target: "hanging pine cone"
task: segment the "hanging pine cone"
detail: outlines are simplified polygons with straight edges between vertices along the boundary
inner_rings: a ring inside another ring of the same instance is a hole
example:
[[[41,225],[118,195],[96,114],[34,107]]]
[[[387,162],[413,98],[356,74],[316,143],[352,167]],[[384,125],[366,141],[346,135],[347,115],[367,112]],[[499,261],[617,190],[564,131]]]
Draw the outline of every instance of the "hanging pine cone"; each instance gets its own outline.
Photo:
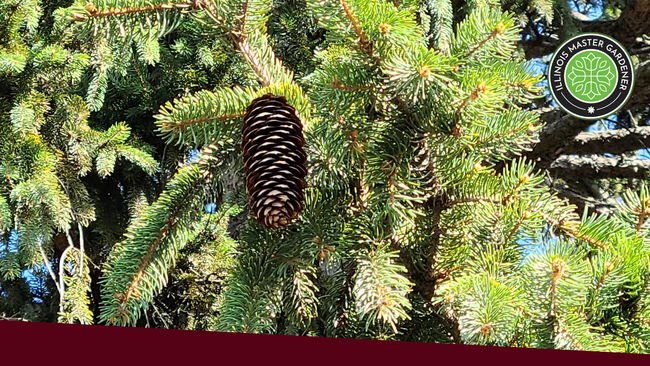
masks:
[[[303,208],[306,168],[305,169],[306,154],[303,149],[305,142],[302,132],[302,126],[293,107],[288,104],[285,97],[267,94],[252,101],[243,119],[243,132],[242,147],[248,191],[252,210],[258,221],[267,228],[285,228],[292,220],[296,219]]]

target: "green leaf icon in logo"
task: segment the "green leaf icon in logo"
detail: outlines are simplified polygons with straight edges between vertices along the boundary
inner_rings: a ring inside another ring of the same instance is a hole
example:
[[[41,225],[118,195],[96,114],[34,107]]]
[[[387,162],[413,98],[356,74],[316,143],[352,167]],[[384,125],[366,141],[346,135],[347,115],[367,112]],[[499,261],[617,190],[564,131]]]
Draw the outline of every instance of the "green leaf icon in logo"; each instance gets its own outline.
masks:
[[[593,103],[601,101],[608,97],[615,88],[616,84],[616,67],[612,59],[603,52],[595,50],[587,50],[577,53],[569,62],[566,69],[566,83],[568,89],[574,97],[584,102],[589,102]]]

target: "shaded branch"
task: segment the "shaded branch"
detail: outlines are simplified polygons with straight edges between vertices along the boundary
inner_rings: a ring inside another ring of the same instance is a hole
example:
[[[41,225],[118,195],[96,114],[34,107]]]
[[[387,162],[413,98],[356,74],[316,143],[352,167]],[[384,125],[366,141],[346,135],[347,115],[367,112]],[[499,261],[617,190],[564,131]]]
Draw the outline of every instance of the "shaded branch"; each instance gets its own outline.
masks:
[[[616,157],[592,156],[588,157],[570,156],[562,156],[555,161],[548,170],[553,175],[568,180],[579,179],[619,178],[631,178],[642,179],[646,177],[646,173],[650,168],[650,160],[637,158],[627,159],[620,157]]]
[[[650,104],[650,60],[648,60],[639,64],[635,70],[634,75],[634,87],[633,92],[628,101],[624,106],[623,109],[630,109],[638,106],[642,107]]]
[[[583,195],[568,188],[564,188],[554,187],[554,189],[557,193],[559,198],[567,199],[569,202],[577,207],[576,212],[581,214],[586,208],[589,215],[595,214],[606,215],[608,216],[612,214],[615,207],[615,205],[589,197]]]
[[[195,125],[201,125],[206,123],[210,123],[218,121],[227,121],[236,118],[242,117],[245,113],[235,113],[233,114],[228,114],[214,115],[207,117],[177,121],[169,122],[165,122],[161,123],[160,128],[162,130],[174,131],[178,133],[184,132],[187,127]]]
[[[608,34],[619,41],[625,48],[630,49],[635,43],[637,37],[645,33],[650,32],[650,22],[647,20],[650,19],[650,0],[630,0],[622,11],[620,16],[616,20],[610,21],[603,21],[583,22],[583,32],[592,32]]]
[[[237,40],[237,47],[249,64],[255,73],[260,79],[261,85],[264,87],[271,85],[271,78],[263,66],[259,58],[251,48],[247,36],[236,36]]]
[[[11,317],[7,316],[3,313],[4,314],[0,315],[0,320],[13,321],[20,321],[27,322],[30,321],[24,318],[13,316]]]
[[[637,128],[602,131],[590,133],[585,132],[581,133],[567,146],[561,149],[561,154],[572,155],[605,154],[603,153],[620,154],[650,147],[650,127],[639,127]]]
[[[41,255],[48,272],[53,280],[57,289],[59,293],[61,297],[63,293],[55,274],[54,273],[49,260],[45,254],[45,253],[42,246],[42,238],[38,237],[37,242],[39,248],[39,252]]]
[[[458,321],[454,317],[449,314],[441,315],[442,309],[442,303],[434,305],[434,313],[438,318],[440,322],[450,334],[455,344],[464,344],[461,336],[460,329],[460,325]]]
[[[91,2],[87,2],[86,9],[89,14],[73,13],[73,21],[83,21],[90,17],[95,18],[119,16],[122,15],[136,13],[151,12],[163,10],[178,9],[198,9],[198,2],[185,1],[187,2],[157,4],[148,6],[120,8],[114,9],[108,9],[100,11],[97,10],[95,5]]]
[[[576,24],[582,33],[591,32],[606,34],[618,40],[625,48],[630,49],[634,46],[637,38],[646,33],[650,32],[650,4],[650,0],[630,0],[617,19],[604,21],[594,20],[583,20]],[[554,52],[565,39],[553,39],[537,34],[530,34],[534,37],[530,40],[523,40],[519,42],[525,50],[526,59],[539,58]]]
[[[557,108],[541,114],[541,120],[548,124],[540,131],[539,142],[527,156],[531,159],[538,162],[538,168],[542,169],[548,167],[561,153],[561,149],[576,136],[582,132],[595,122],[586,120],[579,119],[565,113]]]
[[[540,211],[537,211],[543,219],[557,229],[562,231],[572,237],[583,240],[587,241],[589,243],[602,249],[607,249],[608,247],[607,243],[602,242],[592,237],[592,236],[581,233],[577,228],[580,224],[580,222],[571,220],[572,221],[567,221],[557,220],[547,215]]]

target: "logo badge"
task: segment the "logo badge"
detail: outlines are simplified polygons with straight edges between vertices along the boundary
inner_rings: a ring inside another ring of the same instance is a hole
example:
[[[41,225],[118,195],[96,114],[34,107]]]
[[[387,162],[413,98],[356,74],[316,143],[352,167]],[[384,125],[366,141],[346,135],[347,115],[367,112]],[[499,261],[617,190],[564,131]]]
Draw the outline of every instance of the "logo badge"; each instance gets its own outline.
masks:
[[[585,33],[572,38],[561,45],[554,54],[548,66],[547,77],[549,88],[554,99],[561,109],[577,118],[589,120],[597,120],[615,113],[626,103],[632,92],[634,81],[634,71],[630,57],[625,49],[615,40],[605,35],[593,33]]]

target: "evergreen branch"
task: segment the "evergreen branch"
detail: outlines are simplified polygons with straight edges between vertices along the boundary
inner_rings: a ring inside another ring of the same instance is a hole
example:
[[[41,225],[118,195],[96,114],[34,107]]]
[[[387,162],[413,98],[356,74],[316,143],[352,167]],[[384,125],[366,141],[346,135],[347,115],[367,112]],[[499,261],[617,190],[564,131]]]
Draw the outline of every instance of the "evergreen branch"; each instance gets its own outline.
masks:
[[[78,220],[77,224],[79,232],[80,257],[79,261],[81,268],[82,273],[84,271],[85,261],[85,245],[83,228],[82,224]]]
[[[462,338],[461,334],[460,325],[458,321],[455,317],[450,314],[441,314],[443,309],[443,303],[438,303],[434,305],[434,313],[439,320],[447,330],[451,336],[455,344],[465,344]]]
[[[179,26],[184,15],[189,10],[198,9],[199,5],[197,1],[192,2],[168,3],[161,0],[133,0],[130,6],[122,7],[123,3],[119,0],[107,0],[100,4],[88,3],[86,7],[76,5],[56,10],[54,14],[58,17],[55,27],[60,29],[72,25],[77,31],[76,38],[96,38],[105,39],[108,44],[118,44],[112,51],[120,55],[120,59],[126,55],[126,51],[135,41],[137,48],[146,49],[148,43],[155,42],[157,38],[161,37]],[[103,9],[96,9],[99,5]],[[98,94],[102,94],[100,89]]]
[[[245,34],[246,20],[246,18],[248,14],[248,8],[249,2],[248,0],[244,0],[244,2],[242,6],[242,11],[239,30],[238,33]]]
[[[61,289],[59,299],[59,313],[62,314],[64,313],[65,299],[65,293],[64,270],[66,262],[65,262],[67,254],[70,250],[74,249],[74,245],[72,244],[66,248],[63,252],[60,258],[59,263],[59,288]],[[69,232],[67,235],[69,239]]]
[[[505,28],[505,26],[503,23],[499,23],[487,36],[476,44],[473,48],[469,50],[465,56],[466,58],[470,58],[487,43],[493,39],[499,34],[504,32]]]
[[[607,249],[609,245],[583,233],[573,227],[580,225],[580,223],[575,221],[571,221],[567,222],[557,220],[549,216],[542,212],[535,210],[530,210],[537,213],[547,222],[557,229],[565,232],[571,236],[579,239],[584,240],[593,245],[599,248],[603,249]]]
[[[367,53],[370,58],[374,61],[376,65],[381,65],[381,59],[374,53],[373,44],[368,38],[365,33],[361,27],[350,6],[347,0],[340,0],[340,3],[348,20],[351,24],[356,34],[359,39],[359,47]]]
[[[135,322],[141,309],[149,303],[154,295],[166,282],[168,268],[172,266],[177,252],[186,242],[192,214],[199,204],[197,196],[201,194],[206,183],[212,179],[212,170],[215,166],[215,158],[211,155],[213,147],[208,147],[201,152],[198,161],[182,168],[167,185],[166,189],[155,203],[147,208],[143,215],[134,220],[128,229],[127,239],[115,246],[108,259],[105,270],[103,293],[103,303],[102,320],[111,324],[126,324]]]
[[[376,88],[372,86],[352,86],[342,85],[340,80],[336,78],[334,78],[331,86],[333,89],[349,91],[363,91],[372,90]]]
[[[641,232],[641,230],[646,218],[650,213],[650,209],[646,208],[645,208],[639,213],[639,217],[638,222],[635,228],[638,234],[642,233]]]
[[[59,322],[66,322],[71,324],[78,320],[82,324],[92,324],[92,313],[89,307],[90,303],[90,299],[88,295],[88,287],[90,280],[89,271],[81,262],[77,262],[77,257],[73,256],[71,260],[65,262],[65,258],[62,259],[69,267],[70,276],[65,276],[65,272],[61,270],[61,275],[67,285],[66,294],[64,302],[60,304]],[[67,249],[76,250],[74,247],[70,247]]]
[[[21,321],[26,322],[30,321],[30,320],[23,318],[14,316],[12,317],[8,317],[3,313],[4,314],[0,315],[0,320],[11,321]]]
[[[45,254],[44,250],[42,246],[42,239],[39,237],[37,240],[38,247],[43,261],[59,293],[61,299],[61,297],[63,293],[62,289],[53,271],[49,260]]]
[[[119,123],[110,127],[107,133],[112,133],[108,136],[104,136],[105,141],[97,146],[96,150],[101,150],[105,147],[109,145],[113,140],[118,139],[118,143],[123,143],[126,138],[130,135],[130,127],[124,123]]]
[[[205,145],[223,139],[231,139],[233,131],[240,126],[235,122],[244,114],[249,103],[254,99],[256,92],[249,88],[243,89],[236,87],[218,89],[214,91],[200,91],[191,96],[186,97],[167,103],[161,107],[159,112],[155,117],[159,131],[167,141],[175,139],[178,145],[182,143],[196,147]]]
[[[462,198],[445,202],[444,207],[447,208],[451,207],[455,205],[465,204],[472,203],[490,203],[501,204],[505,202],[505,200],[496,198],[478,197],[465,197],[467,198]]]
[[[491,11],[478,8],[471,13],[458,27],[454,41],[451,44],[451,55],[458,57],[462,64],[471,64],[475,59],[479,61],[487,57],[508,60],[514,50],[514,43],[519,40],[519,33],[517,28],[514,24],[514,20],[511,14],[493,10]]]
[[[362,317],[367,317],[366,328],[379,319],[390,325],[397,334],[397,322],[401,319],[409,319],[409,315],[405,312],[412,306],[405,296],[410,290],[411,283],[399,273],[406,272],[404,268],[393,263],[395,253],[384,253],[377,251],[365,251],[357,257],[358,267],[354,277],[355,284],[353,289],[356,299],[357,308]]]
[[[4,39],[4,37],[5,37],[10,24],[11,24],[11,20],[14,16],[21,8],[25,0],[20,0],[19,2],[15,4],[11,4],[9,13],[6,14],[5,17],[6,20],[0,29],[0,40]]]
[[[316,277],[315,268],[312,266],[307,267],[299,266],[294,272],[293,276],[289,278],[292,281],[287,285],[285,303],[289,305],[287,310],[289,319],[296,325],[303,327],[307,326],[311,323],[312,319],[318,316],[318,298],[315,294],[319,291],[314,281]]]
[[[440,241],[440,234],[442,230],[439,230],[439,225],[441,210],[435,210],[431,215],[431,220],[433,228],[432,233],[429,239],[429,247],[432,249],[425,259],[426,263],[424,270],[416,266],[414,257],[407,249],[405,243],[400,243],[399,238],[395,235],[392,236],[390,249],[398,252],[401,261],[404,265],[409,273],[409,278],[415,283],[414,291],[420,294],[428,302],[433,298],[438,277],[434,272],[435,254]]]
[[[432,45],[441,52],[446,54],[449,50],[449,44],[452,40],[453,36],[453,18],[454,18],[452,1],[448,0],[428,0],[426,3],[428,9],[431,15],[431,39],[429,44]]]
[[[135,295],[139,284],[145,274],[145,270],[150,264],[154,254],[158,248],[163,237],[167,235],[169,231],[174,229],[178,224],[178,216],[183,206],[178,204],[175,211],[170,214],[170,217],[163,227],[156,238],[152,242],[148,250],[142,260],[136,275],[130,284],[125,294],[120,299],[120,304],[121,308],[124,308],[126,303]],[[178,201],[184,204],[184,200],[187,198],[187,194]]]
[[[606,262],[605,265],[605,271],[598,281],[598,282],[595,287],[594,292],[595,293],[599,292],[602,288],[607,278],[610,274],[614,268],[614,265],[610,262]]]
[[[183,133],[189,127],[196,125],[200,125],[206,123],[219,122],[226,121],[243,117],[245,113],[240,111],[239,113],[223,114],[212,116],[179,121],[174,121],[173,125],[169,122],[164,122],[160,124],[160,130],[175,130],[179,133]]]
[[[259,78],[260,78],[262,87],[270,86],[271,82],[271,78],[267,71],[263,66],[260,60],[257,56],[255,52],[253,52],[249,43],[248,39],[245,35],[243,36],[239,36],[236,40],[239,51],[243,54],[246,60]]]
[[[560,328],[561,334],[567,336],[574,346],[579,350],[584,350],[584,348],[576,337],[574,337],[566,326],[559,319],[557,322],[557,326]]]
[[[512,228],[507,236],[504,241],[504,243],[509,243],[525,222],[530,216],[530,212],[529,211],[525,211],[523,215],[517,220],[515,224]]]
[[[192,189],[202,182],[201,180],[196,180],[193,186],[189,187],[184,194],[178,201],[178,203],[174,208],[169,215],[169,217],[158,234],[151,243],[148,250],[142,259],[135,278],[132,280],[125,294],[120,300],[122,309],[125,305],[135,293],[137,288],[145,273],[145,269],[149,266],[155,252],[158,248],[162,240],[168,233],[170,231],[177,227],[179,220],[180,211],[184,208],[187,199]]]
[[[12,222],[12,213],[7,200],[4,196],[0,195],[0,234],[4,234],[11,228]]]
[[[365,34],[361,28],[356,18],[352,12],[348,3],[346,0],[340,0],[342,6],[344,10],[346,16],[352,25],[355,32],[360,40],[362,45],[365,45],[369,42]]]
[[[152,175],[156,170],[158,164],[154,158],[148,153],[139,148],[137,148],[128,144],[122,144],[115,147],[115,151],[117,155],[141,168],[146,174]]]
[[[566,275],[566,263],[560,258],[556,258],[552,264],[552,276],[550,289],[551,303],[551,309],[549,315],[554,316],[558,316],[556,293],[557,286],[559,281]]]
[[[178,9],[186,9],[190,8],[194,9],[198,9],[196,1],[189,1],[187,2],[155,4],[146,6],[119,8],[107,9],[99,11],[92,2],[88,2],[86,6],[87,14],[72,12],[74,21],[83,21],[89,17],[96,18],[125,15],[125,14],[149,12],[161,10]]]
[[[291,71],[287,70],[275,56],[274,52],[267,43],[266,36],[261,33],[259,27],[247,30],[244,22],[240,23],[241,29],[237,30],[231,30],[225,25],[217,7],[210,1],[201,0],[204,8],[216,27],[220,29],[243,56],[247,63],[260,80],[262,87],[267,87],[276,83],[293,83],[293,75]],[[244,8],[242,16],[245,19],[252,7],[249,8],[248,1],[244,2]],[[254,40],[256,51],[250,42],[251,38]],[[254,9],[258,12],[265,9]],[[264,19],[259,19],[258,23]]]

